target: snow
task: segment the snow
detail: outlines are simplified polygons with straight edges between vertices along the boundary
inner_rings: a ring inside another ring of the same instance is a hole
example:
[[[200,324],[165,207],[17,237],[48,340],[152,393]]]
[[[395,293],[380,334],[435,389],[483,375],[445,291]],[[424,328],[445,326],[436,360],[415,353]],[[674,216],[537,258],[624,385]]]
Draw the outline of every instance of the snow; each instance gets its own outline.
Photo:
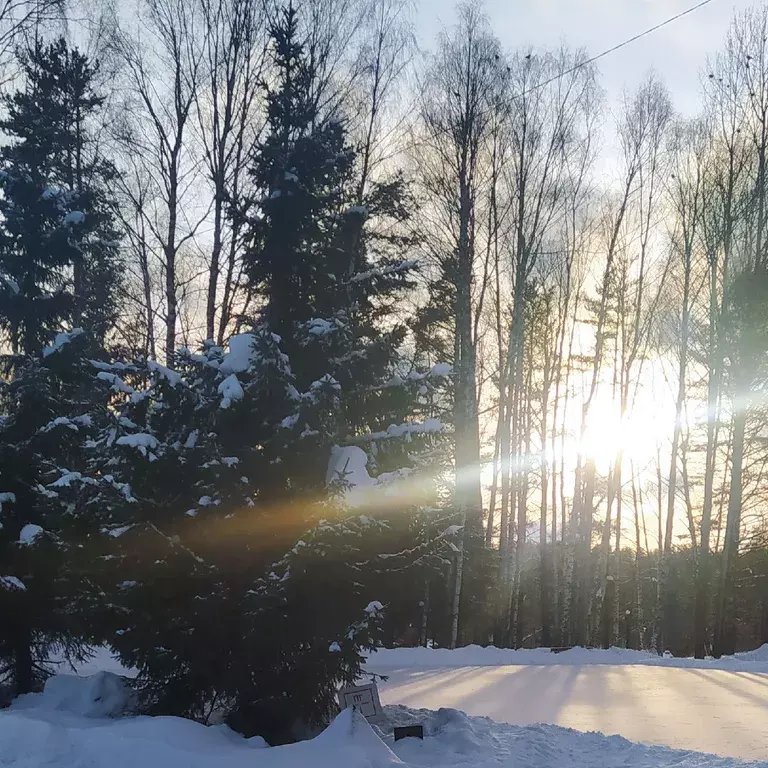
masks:
[[[410,441],[414,435],[425,434],[436,434],[444,431],[445,427],[438,419],[430,418],[422,422],[407,422],[397,425],[393,424],[388,427],[386,431],[383,431],[367,434],[358,439],[369,441],[403,437]]]
[[[2,503],[15,503],[16,497],[13,492],[0,492],[0,511],[2,508]]]
[[[226,374],[243,372],[249,369],[252,351],[252,346],[255,339],[253,334],[246,333],[233,335],[229,340],[229,352],[224,357],[218,369]]]
[[[95,481],[91,478],[84,478],[80,472],[63,471],[61,476],[55,481],[49,484],[52,487],[70,487],[72,482],[75,481],[91,482],[92,485]]]
[[[655,657],[651,654],[615,649],[606,651],[578,649],[555,654],[545,649],[516,651],[470,647],[454,651],[405,648],[379,651],[366,663],[366,670],[386,675],[389,679],[380,685],[382,703],[431,708],[449,707],[519,726],[543,723],[619,735],[632,740],[682,749],[703,751],[742,759],[763,760],[768,753],[768,731],[763,727],[768,710],[768,647],[716,661]]]
[[[409,271],[418,268],[418,261],[414,260],[404,260],[398,264],[382,267],[377,267],[370,270],[353,275],[350,280],[352,282],[360,282],[372,278],[394,273]]]
[[[26,591],[26,586],[21,580],[14,576],[9,575],[0,576],[0,587],[10,590]]]
[[[54,675],[47,680],[43,692],[24,695],[14,701],[12,707],[14,711],[34,710],[67,712],[85,718],[102,718],[116,716],[122,714],[131,708],[132,698],[123,678],[111,672],[101,671],[93,675],[85,677],[75,675],[63,674]]]
[[[44,533],[43,528],[38,525],[29,523],[24,525],[20,532],[19,537],[18,544],[22,546],[29,546],[33,545],[37,538]]]
[[[336,379],[329,374],[325,374],[322,378],[316,380],[311,383],[310,388],[311,392],[321,391],[327,388],[333,391],[337,392],[341,390],[341,385]]]
[[[38,430],[40,433],[46,433],[59,426],[64,426],[74,431],[78,431],[78,426],[73,421],[66,417],[57,417],[49,422]]]
[[[404,669],[424,669],[498,666],[631,665],[719,670],[768,673],[768,643],[755,650],[724,657],[718,660],[659,656],[653,652],[613,647],[609,649],[591,649],[576,647],[554,654],[547,648],[525,649],[504,649],[471,645],[453,650],[418,647],[412,648],[382,649],[371,659],[377,668],[382,667]],[[451,526],[444,531],[444,535],[455,533],[459,526]]]
[[[112,391],[118,392],[122,392],[126,394],[133,394],[134,390],[131,386],[126,384],[120,376],[116,374],[104,371],[100,371],[96,376],[96,378],[109,384]]]
[[[314,318],[307,323],[307,332],[312,335],[319,336],[327,335],[339,329],[335,322],[322,318]]]
[[[7,276],[0,275],[0,282],[4,284],[8,290],[15,295],[18,295],[20,292],[20,287],[18,283],[13,279]]]
[[[82,768],[107,765],[113,768],[342,768],[592,768],[739,768],[733,759],[634,744],[621,737],[579,732],[550,725],[520,727],[468,715],[454,709],[414,710],[399,706],[384,707],[389,724],[375,729],[354,709],[343,710],[328,727],[314,739],[286,746],[267,748],[262,738],[245,739],[223,725],[206,726],[176,717],[99,717],[99,707],[108,712],[123,703],[109,676],[98,684],[88,677],[80,686],[70,681],[49,683],[43,694],[23,697],[0,713],[0,753],[6,768]],[[423,724],[425,739],[393,740],[394,725]],[[103,704],[97,694],[106,693]]]
[[[181,381],[181,375],[177,372],[170,369],[154,361],[150,360],[148,363],[148,369],[159,377],[167,381],[171,387],[177,386]]]
[[[102,533],[106,533],[110,536],[114,538],[118,538],[130,529],[133,525],[127,525],[109,529],[102,529]]]
[[[65,224],[73,224],[77,225],[82,224],[85,220],[85,214],[81,211],[75,210],[70,212],[64,217],[63,222]]]
[[[147,456],[149,451],[155,450],[159,444],[158,440],[153,435],[146,433],[134,433],[136,434],[124,435],[117,439],[116,445],[126,446],[134,448],[140,452],[143,456]]]
[[[498,723],[488,718],[473,717],[453,708],[441,708],[437,711],[409,709],[405,707],[384,707],[392,726],[419,723],[424,725],[425,740],[405,739],[393,746],[401,761],[412,767],[473,768],[669,768],[676,766],[682,768],[724,768],[738,765],[735,760],[690,752],[677,751],[658,746],[641,746],[618,736],[608,736],[593,732],[583,733],[551,725],[529,725],[524,727]]]
[[[48,346],[43,349],[43,357],[45,358],[54,353],[59,351],[63,346],[84,333],[83,328],[76,328],[67,333],[61,333],[57,334],[52,345]]]
[[[219,384],[217,389],[218,393],[222,395],[222,399],[220,405],[221,408],[225,409],[229,408],[233,401],[238,400],[242,400],[244,396],[244,391],[235,373],[232,373]]]
[[[374,481],[367,472],[367,453],[357,446],[334,446],[331,452],[327,471],[326,482],[329,483],[343,479],[347,483],[353,487],[362,487],[374,485]]]
[[[375,615],[384,610],[382,603],[378,601],[371,601],[368,605],[364,610],[365,613],[369,615]]]

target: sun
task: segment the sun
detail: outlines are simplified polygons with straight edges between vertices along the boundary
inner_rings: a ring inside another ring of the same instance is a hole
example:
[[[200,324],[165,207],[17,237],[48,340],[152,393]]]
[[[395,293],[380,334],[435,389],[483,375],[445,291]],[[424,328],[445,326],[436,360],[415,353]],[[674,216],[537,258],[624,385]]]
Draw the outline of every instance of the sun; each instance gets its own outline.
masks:
[[[658,390],[659,377],[649,370],[634,395],[622,419],[619,404],[607,388],[599,390],[591,407],[584,437],[574,448],[584,456],[592,458],[600,472],[607,472],[621,450],[624,462],[632,461],[636,466],[641,467],[655,461],[659,453],[672,437],[671,429],[675,422],[674,406],[668,397],[660,397]]]

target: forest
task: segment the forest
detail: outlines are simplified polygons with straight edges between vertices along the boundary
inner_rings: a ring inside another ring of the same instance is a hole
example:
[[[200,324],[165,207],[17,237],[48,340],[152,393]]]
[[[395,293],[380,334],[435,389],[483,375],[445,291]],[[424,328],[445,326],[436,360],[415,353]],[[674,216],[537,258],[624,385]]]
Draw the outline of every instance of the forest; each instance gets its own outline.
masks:
[[[479,2],[463,3],[429,49],[420,44],[410,0],[13,0],[0,3],[0,700],[38,689],[51,673],[107,645],[136,677],[142,712],[227,721],[243,733],[256,721],[271,744],[289,741],[332,716],[337,686],[358,680],[365,656],[380,646],[624,647],[715,658],[768,641],[768,5],[735,15],[719,49],[701,62],[699,115],[679,114],[659,72],[612,104],[601,87],[600,64],[583,49],[503,48]]]

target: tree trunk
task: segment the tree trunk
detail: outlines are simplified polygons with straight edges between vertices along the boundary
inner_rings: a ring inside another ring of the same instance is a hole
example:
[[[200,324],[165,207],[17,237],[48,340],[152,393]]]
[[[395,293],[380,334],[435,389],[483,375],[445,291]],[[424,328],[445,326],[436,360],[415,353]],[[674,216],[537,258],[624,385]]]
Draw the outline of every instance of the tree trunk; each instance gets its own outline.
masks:
[[[545,367],[544,378],[544,391],[542,401],[541,437],[542,443],[541,466],[541,475],[540,479],[541,491],[539,536],[540,552],[540,579],[541,621],[542,629],[541,644],[545,647],[550,647],[552,643],[551,631],[550,578],[551,569],[547,533],[548,501],[548,465],[546,456],[548,393],[548,386],[549,372]],[[552,546],[554,547],[554,528]]]
[[[718,402],[720,386],[720,359],[717,325],[717,309],[718,305],[717,286],[717,263],[714,259],[710,262],[709,323],[709,369],[707,393],[707,441],[705,461],[704,493],[701,522],[701,538],[696,581],[694,617],[694,654],[696,658],[705,658],[706,652],[710,604],[709,597],[711,577],[710,544],[715,468],[715,461],[717,450]]]
[[[429,573],[427,572],[424,577],[424,583],[421,607],[420,646],[426,647],[428,640],[428,623],[430,608],[430,586]]]
[[[34,688],[34,680],[32,651],[31,647],[32,641],[31,634],[27,626],[19,626],[16,635],[15,642],[13,667],[15,688],[14,695],[18,696],[22,694],[33,692]]]
[[[463,582],[464,560],[464,543],[465,537],[462,535],[457,546],[454,587],[452,599],[451,614],[451,631],[449,645],[449,649],[456,649],[458,642],[461,597]],[[466,528],[466,514],[462,514],[462,523]]]
[[[739,409],[734,417],[730,489],[722,563],[713,655],[717,658],[723,655],[732,655],[735,651],[736,610],[735,579],[735,571],[740,541],[743,463],[747,407]]]
[[[218,282],[220,270],[220,261],[223,244],[223,205],[224,189],[216,189],[214,205],[214,216],[213,239],[209,268],[206,311],[206,339],[215,340],[216,326],[216,315]]]

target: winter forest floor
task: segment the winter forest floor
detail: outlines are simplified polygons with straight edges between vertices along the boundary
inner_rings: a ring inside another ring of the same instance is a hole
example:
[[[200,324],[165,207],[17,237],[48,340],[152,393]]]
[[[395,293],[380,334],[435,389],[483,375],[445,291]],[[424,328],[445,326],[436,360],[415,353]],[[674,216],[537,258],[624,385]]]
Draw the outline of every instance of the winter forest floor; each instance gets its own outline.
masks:
[[[581,730],[617,734],[633,741],[757,761],[768,757],[768,647],[752,652],[721,661],[665,658],[631,651],[587,651],[579,649],[555,655],[545,651],[501,651],[494,649],[468,648],[452,652],[421,649],[401,649],[381,652],[372,658],[367,668],[390,677],[380,685],[382,703],[433,709],[448,707],[515,725],[547,723]]]

